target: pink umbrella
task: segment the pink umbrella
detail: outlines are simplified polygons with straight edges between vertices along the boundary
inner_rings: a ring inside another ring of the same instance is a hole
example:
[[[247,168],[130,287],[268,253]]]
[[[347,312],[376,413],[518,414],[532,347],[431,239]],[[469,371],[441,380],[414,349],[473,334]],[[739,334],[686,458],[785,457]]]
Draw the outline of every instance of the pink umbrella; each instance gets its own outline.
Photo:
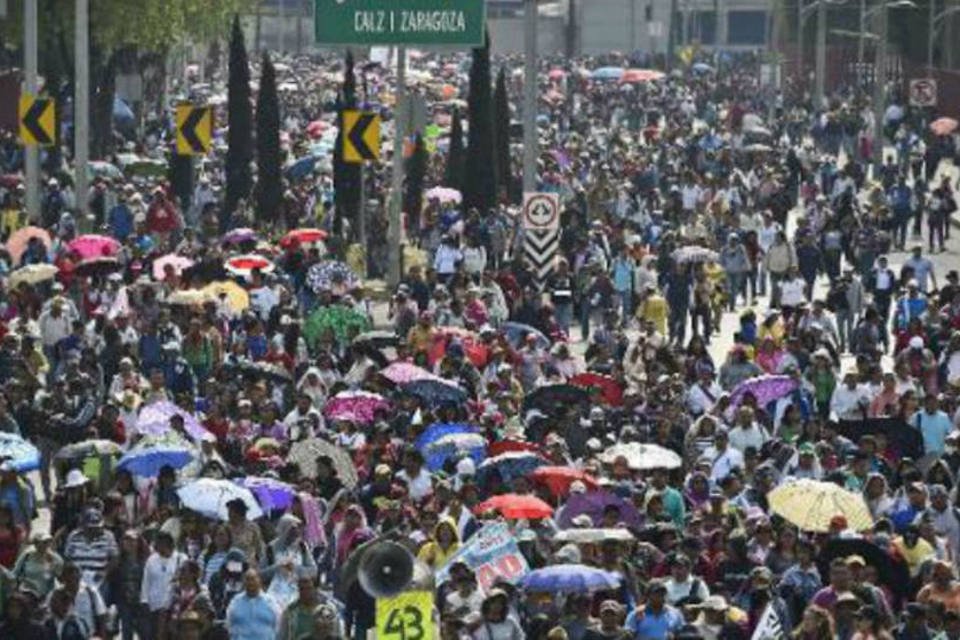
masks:
[[[548,73],[548,78],[551,80],[560,80],[564,78],[566,74],[565,70],[558,68],[552,68]]]
[[[6,246],[14,265],[18,264],[31,239],[36,238],[42,242],[49,252],[52,244],[51,238],[48,232],[40,227],[32,226],[27,226],[12,233],[7,241]]]
[[[366,424],[370,424],[374,421],[376,411],[388,411],[391,405],[386,399],[377,394],[361,391],[346,391],[338,394],[329,400],[324,408],[323,414],[331,421],[344,420]]]
[[[443,379],[418,366],[411,363],[403,362],[396,362],[380,371],[381,375],[395,384],[404,384],[415,381],[424,380],[432,380],[443,381]]]
[[[462,193],[456,189],[440,186],[429,189],[424,193],[424,197],[428,200],[437,200],[441,203],[460,203],[462,200]]]
[[[175,275],[180,275],[182,271],[194,265],[194,261],[186,257],[175,254],[168,254],[154,260],[152,268],[154,279],[161,281],[167,278],[166,268],[170,267]]]
[[[67,249],[78,254],[82,260],[98,258],[108,256],[114,256],[119,252],[121,247],[119,242],[115,239],[107,236],[92,234],[88,234],[77,237],[67,245]]]
[[[232,274],[238,276],[246,277],[250,275],[254,269],[258,269],[265,274],[271,272],[276,268],[270,260],[258,255],[251,254],[247,255],[236,256],[227,260],[224,265],[226,270]]]
[[[323,133],[329,126],[329,124],[321,120],[315,120],[308,124],[305,130],[308,137],[315,139],[321,137]]]
[[[958,122],[956,119],[947,117],[941,117],[930,124],[931,131],[936,135],[944,136],[953,133],[958,127]]]

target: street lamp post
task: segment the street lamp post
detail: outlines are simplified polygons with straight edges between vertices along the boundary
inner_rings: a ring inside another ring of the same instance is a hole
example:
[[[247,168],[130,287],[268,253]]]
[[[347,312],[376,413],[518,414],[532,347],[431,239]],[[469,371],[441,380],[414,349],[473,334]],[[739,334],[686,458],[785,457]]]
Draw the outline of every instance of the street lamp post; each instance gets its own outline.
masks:
[[[815,93],[814,98],[815,112],[822,108],[825,92],[826,48],[826,34],[827,26],[826,4],[825,0],[818,0],[816,5],[817,17],[817,33],[815,67]]]
[[[883,122],[886,82],[885,66],[887,54],[888,4],[884,2],[879,9],[879,17],[878,40],[875,51],[874,80],[874,138],[873,145],[874,177],[876,178],[882,165],[883,149]]]

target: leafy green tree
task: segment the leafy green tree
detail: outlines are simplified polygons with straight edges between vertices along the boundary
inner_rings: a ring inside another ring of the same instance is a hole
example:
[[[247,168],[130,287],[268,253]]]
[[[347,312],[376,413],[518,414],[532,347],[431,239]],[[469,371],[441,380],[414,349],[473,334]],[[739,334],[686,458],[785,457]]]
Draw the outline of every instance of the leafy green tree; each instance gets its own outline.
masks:
[[[250,165],[253,153],[252,126],[253,122],[250,85],[250,73],[243,33],[240,27],[239,18],[235,17],[232,32],[230,44],[228,87],[228,131],[227,140],[228,146],[225,163],[226,177],[226,191],[224,213],[229,219],[239,200],[249,198],[252,178]]]
[[[466,207],[475,207],[484,214],[495,205],[497,190],[496,163],[494,151],[494,134],[492,94],[491,90],[490,45],[488,37],[483,47],[473,49],[469,83],[468,108],[468,143],[465,163],[463,189],[463,202]]]
[[[463,190],[464,152],[465,154],[463,134],[462,121],[458,108],[454,108],[449,139],[449,144],[445,168],[444,183],[447,187]]]
[[[424,183],[427,171],[429,157],[421,134],[416,134],[412,155],[406,161],[406,179],[403,203],[403,211],[406,213],[410,228],[415,229],[419,228],[419,220],[423,202]]]
[[[343,86],[338,99],[338,135],[334,149],[333,165],[335,197],[334,235],[343,240],[343,220],[351,221],[353,230],[357,229],[357,220],[360,211],[361,189],[361,165],[344,162],[342,153],[344,129],[343,124],[343,111],[357,108],[356,81],[353,56],[349,50],[346,55]]]
[[[281,152],[280,145],[280,112],[275,73],[269,54],[265,50],[263,57],[257,102],[256,119],[257,173],[257,218],[262,221],[274,221],[282,198]]]

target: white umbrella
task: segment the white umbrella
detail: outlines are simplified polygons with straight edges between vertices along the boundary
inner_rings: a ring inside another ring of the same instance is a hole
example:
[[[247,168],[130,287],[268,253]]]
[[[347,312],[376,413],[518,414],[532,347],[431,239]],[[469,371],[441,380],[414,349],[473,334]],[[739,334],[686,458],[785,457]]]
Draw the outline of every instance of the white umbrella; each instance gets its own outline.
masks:
[[[631,469],[638,470],[673,469],[682,467],[682,458],[673,451],[658,445],[636,443],[619,444],[607,449],[600,457],[601,461],[608,464],[613,464],[618,458],[623,457]]]
[[[595,544],[605,541],[630,542],[636,539],[634,536],[627,528],[573,528],[560,531],[553,538],[553,543]]]
[[[263,513],[256,499],[250,490],[231,481],[211,478],[200,478],[177,489],[177,494],[183,506],[206,517],[226,521],[228,517],[227,504],[233,500],[238,499],[242,500],[247,507],[247,520],[253,520],[262,517]]]

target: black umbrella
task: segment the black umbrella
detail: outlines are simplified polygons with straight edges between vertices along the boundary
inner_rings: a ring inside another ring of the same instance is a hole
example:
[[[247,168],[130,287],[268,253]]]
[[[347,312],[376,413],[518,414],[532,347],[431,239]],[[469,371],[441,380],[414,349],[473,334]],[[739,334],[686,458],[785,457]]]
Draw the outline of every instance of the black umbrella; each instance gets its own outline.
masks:
[[[588,405],[590,401],[590,395],[587,389],[568,384],[557,384],[539,387],[525,396],[523,403],[524,412],[536,408],[546,414],[553,414],[572,405]]]
[[[894,556],[872,542],[863,538],[837,538],[827,542],[818,558],[818,567],[822,577],[829,576],[829,569],[831,561],[836,558],[845,558],[852,555],[857,555],[863,558],[867,565],[876,568],[879,583],[888,587],[900,598],[908,597],[911,587],[910,572],[906,561],[902,558]]]
[[[836,430],[839,434],[856,442],[861,436],[869,434],[883,434],[890,443],[894,444],[901,457],[910,457],[916,460],[924,455],[923,443],[920,431],[900,418],[875,418],[862,420],[842,420],[835,423]]]
[[[468,399],[467,394],[462,388],[456,385],[437,380],[424,379],[406,383],[401,388],[403,392],[416,396],[429,406],[437,406],[443,404],[452,404],[459,405],[465,403]]]

